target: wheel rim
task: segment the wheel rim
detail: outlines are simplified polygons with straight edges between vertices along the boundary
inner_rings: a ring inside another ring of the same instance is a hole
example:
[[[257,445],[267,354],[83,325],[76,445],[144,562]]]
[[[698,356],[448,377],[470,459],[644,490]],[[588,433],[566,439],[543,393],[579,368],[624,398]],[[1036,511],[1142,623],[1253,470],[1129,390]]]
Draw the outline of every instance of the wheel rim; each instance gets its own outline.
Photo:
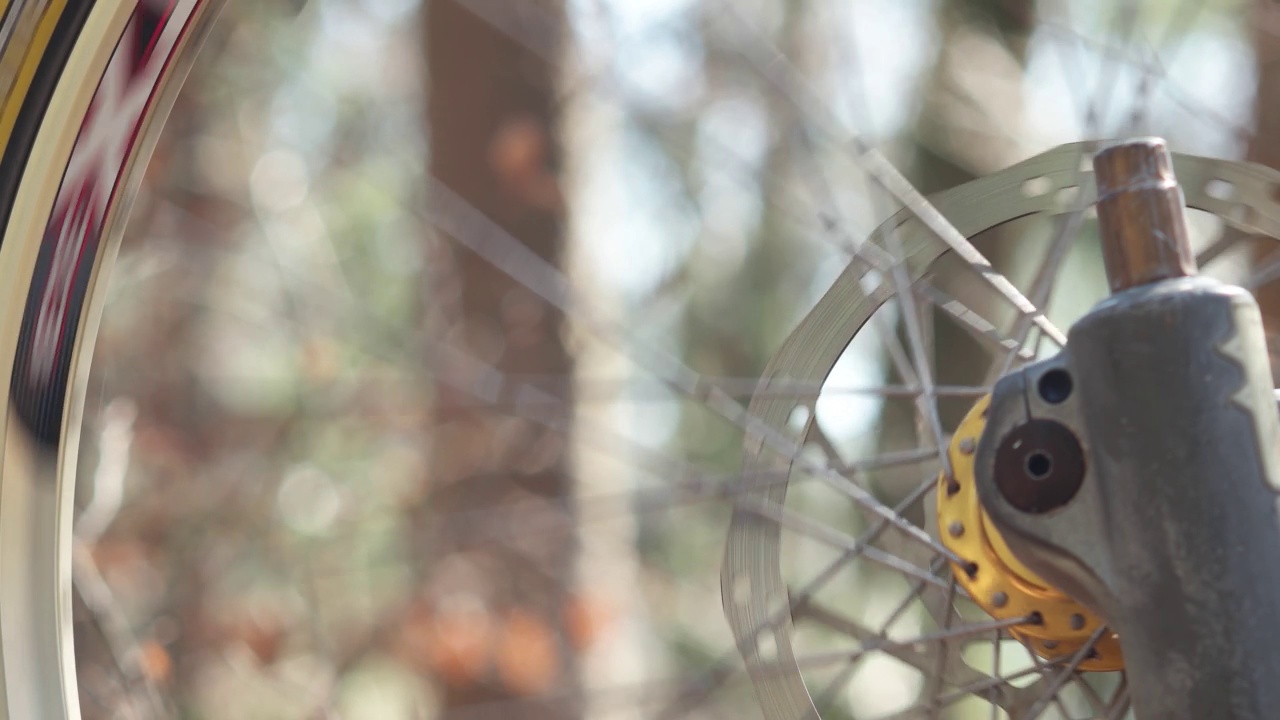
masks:
[[[49,22],[79,16],[84,23],[39,124],[9,218],[0,263],[9,282],[3,332],[18,342],[4,353],[15,359],[7,391],[14,411],[5,421],[0,509],[0,651],[4,669],[4,700],[9,717],[76,718],[79,708],[71,633],[71,524],[80,423],[88,367],[105,283],[98,282],[100,265],[113,257],[131,197],[165,114],[192,59],[191,53],[216,13],[217,2],[181,0],[162,8],[162,20],[152,28],[152,44],[134,63],[134,45],[116,41],[139,25],[138,17],[157,8],[119,0],[80,4],[45,15]],[[104,73],[117,73],[120,85],[103,84]],[[47,168],[71,168],[66,176],[49,172]],[[91,107],[101,111],[81,126]],[[111,95],[133,93],[132,102]],[[17,10],[40,9],[28,3]]]

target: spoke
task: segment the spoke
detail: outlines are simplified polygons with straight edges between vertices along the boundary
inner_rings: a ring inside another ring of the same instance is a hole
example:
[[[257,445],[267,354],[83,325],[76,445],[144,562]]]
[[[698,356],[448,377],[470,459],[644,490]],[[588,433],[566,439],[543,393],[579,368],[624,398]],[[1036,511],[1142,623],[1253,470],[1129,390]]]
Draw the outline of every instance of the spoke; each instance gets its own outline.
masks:
[[[824,689],[813,698],[813,704],[819,714],[825,706],[834,704],[837,694],[846,688],[856,671],[858,666],[851,662],[847,667],[841,670],[834,679],[830,681]],[[808,720],[821,720],[819,715],[810,715]]]
[[[1062,261],[1077,241],[1086,210],[1085,195],[1082,189],[1085,173],[1083,165],[1085,153],[1097,151],[1097,143],[1091,143],[1082,147],[1079,159],[1074,166],[1072,184],[1077,190],[1071,210],[1060,219],[1049,249],[1031,285],[1030,301],[1038,307],[1045,307],[1049,301],[1057,279]],[[1114,78],[1104,86],[1106,92],[1094,96],[1084,110],[1085,118],[1086,138],[1096,135],[1105,112],[1105,104],[1119,80]],[[1020,349],[1025,348],[1032,326],[1025,315],[1017,320],[1013,333]],[[995,375],[987,378],[988,383],[1009,372],[1016,357],[1009,353]]]
[[[1096,688],[1081,675],[1077,675],[1074,680],[1074,685],[1079,689],[1091,706],[1092,710],[1094,716],[1101,716],[1106,712],[1107,708],[1106,704],[1098,693]]]
[[[767,447],[791,460],[793,464],[839,487],[844,479],[833,468],[819,466],[800,457],[801,447],[783,433],[752,416],[742,404],[713,386],[705,390],[699,374],[672,355],[653,347],[640,348],[626,341],[626,334],[590,315],[576,299],[572,287],[563,273],[515,239],[438,180],[427,178],[434,205],[430,220],[438,229],[535,293],[602,339],[620,348],[630,348],[632,353],[644,355],[646,370],[684,394],[702,400],[705,406],[745,431],[749,439],[747,446]],[[844,487],[845,494],[875,515],[887,518],[916,543],[932,551],[951,556],[951,552],[922,529],[899,517],[865,489],[853,485]]]
[[[574,403],[636,403],[672,401],[679,398],[666,387],[640,383],[632,378],[587,377],[573,379],[559,376],[507,375],[506,386],[516,388],[527,386],[552,396],[566,397],[572,394]],[[822,383],[781,378],[770,379],[763,387],[759,378],[703,376],[704,394],[712,387],[719,387],[726,394],[736,399],[748,399],[754,397],[792,397],[798,400],[811,400],[826,396],[860,396],[890,398],[913,398],[923,393],[919,387],[901,384],[833,386]],[[939,397],[978,397],[989,391],[989,387],[974,385],[937,385],[933,393]],[[504,407],[513,399],[499,397],[489,406]],[[462,406],[458,401],[452,406]]]
[[[981,314],[933,285],[927,273],[914,282],[914,289],[957,322],[964,329],[981,341],[988,341],[1007,352],[1015,353],[1020,359],[1031,360],[1034,356],[1022,350],[1019,342],[1014,338],[1003,334]],[[853,240],[841,219],[833,215],[823,215],[823,231],[818,236],[833,246],[849,254],[852,263],[865,272],[873,270],[883,275],[890,275],[897,264],[891,254],[871,242]],[[833,192],[822,168],[811,160],[812,171],[804,175],[825,195],[830,206],[836,206]],[[868,295],[882,302],[893,296],[878,287]],[[895,368],[906,378],[915,374],[902,371],[906,358],[894,359]],[[896,334],[891,331],[882,331],[885,338],[891,337],[899,352],[902,348],[896,341]],[[807,157],[814,158],[815,152],[811,146]],[[897,225],[888,228],[889,233],[896,232]],[[941,390],[936,388],[934,394],[941,395]],[[896,350],[890,345],[891,354]]]
[[[920,401],[929,402],[932,388],[928,382],[922,383],[922,377],[926,382],[929,378],[927,365],[919,373],[914,367],[894,328],[881,313],[873,313],[872,321],[888,351],[889,358],[895,370],[908,386],[921,389],[924,394]],[[902,286],[896,274],[900,269],[899,262],[893,257],[877,257],[870,251],[879,249],[868,243],[836,242],[837,247],[853,253],[854,258],[862,261],[883,273],[893,273],[900,302],[900,311],[904,314],[911,314],[910,298],[902,299]],[[816,161],[816,155],[806,133],[800,133],[806,141],[807,153],[813,172],[806,174],[821,184],[828,212],[837,217],[841,216],[834,192],[824,170]],[[838,225],[830,223],[819,236],[827,238]]]
[[[1022,359],[1034,359],[1032,355],[1024,352],[1015,338],[1005,335],[980,313],[934,286],[929,275],[924,275],[914,283],[914,289],[936,306],[957,321],[961,327],[974,335],[978,340],[989,341],[1006,351],[1016,353]],[[873,243],[864,241],[856,243],[850,238],[838,219],[826,217],[823,237],[833,236],[831,242],[840,249],[851,253],[851,261],[857,262],[860,269],[889,275],[895,263],[891,255]],[[885,291],[883,299],[873,292],[870,296],[883,301],[893,296]]]
[[[1063,661],[1038,664],[1007,675],[988,676],[984,674],[973,682],[958,686],[955,690],[941,698],[939,703],[944,708],[970,696],[978,696],[991,702],[996,706],[1002,706],[1002,702],[1006,703],[1010,700],[998,701],[995,693],[1011,687],[1010,681],[1032,676],[1044,676]]]
[[[1185,45],[1185,39],[1207,5],[1207,0],[1182,0],[1174,11],[1164,32],[1165,42],[1172,44],[1165,48],[1165,58],[1157,48],[1151,48],[1150,62],[1144,64],[1144,70],[1157,78],[1159,86],[1168,83],[1168,73],[1163,69],[1174,63]],[[1139,101],[1135,103],[1135,117],[1141,111],[1144,115],[1135,119],[1134,126],[1139,126],[1139,120],[1149,121],[1150,101],[1156,87],[1147,87],[1144,82],[1144,88],[1147,92],[1139,94]]]
[[[1252,237],[1244,232],[1235,231],[1227,226],[1207,247],[1197,253],[1195,259],[1197,268],[1203,268],[1239,245],[1243,241]]]
[[[926,401],[937,395],[936,389],[931,383],[922,385],[920,376],[914,369],[905,349],[901,343],[894,328],[883,314],[874,312],[871,320],[875,325],[875,329],[880,336],[887,349],[892,364],[895,370],[907,385],[918,391],[912,396],[917,398],[917,402],[922,400]]]
[[[819,653],[797,658],[797,663],[804,667],[818,667],[832,663],[853,661],[874,652],[885,652],[907,662],[928,675],[928,655],[920,648],[932,644],[944,645],[949,641],[964,640],[983,635],[995,630],[1033,623],[1036,618],[1029,616],[1002,620],[997,620],[923,634],[906,640],[874,638],[857,649]],[[926,665],[921,667],[917,662]]]
[[[1041,714],[1052,699],[1057,699],[1059,691],[1074,677],[1079,666],[1088,656],[1094,646],[1106,631],[1106,626],[1099,626],[1090,636],[1088,640],[1071,656],[1066,666],[1050,677],[1048,685],[1041,693],[1039,698],[1026,713],[1027,720],[1033,720]]]
[[[1265,261],[1260,268],[1252,272],[1249,276],[1242,284],[1244,288],[1254,293],[1263,286],[1280,278],[1280,253],[1276,253],[1272,258]]]
[[[817,573],[798,590],[788,590],[788,603],[775,610],[746,636],[753,639],[766,630],[775,630],[779,624],[812,601],[813,596],[828,584],[846,565],[859,557],[859,550],[847,550]],[[738,660],[737,649],[731,649],[708,671],[687,685],[687,689],[679,694],[674,702],[658,717],[671,718],[676,709],[689,707],[702,701],[732,675],[725,670]],[[930,477],[919,484],[916,489],[893,508],[895,513],[901,514],[934,487],[937,479]],[[928,584],[922,580],[916,580],[912,591],[886,621],[879,634],[883,635],[892,624]],[[885,519],[878,519],[875,524],[857,538],[855,544],[859,547],[873,543],[891,526]],[[934,573],[944,566],[945,560],[936,558],[929,572]]]
[[[972,333],[979,341],[988,341],[1007,351],[1017,352],[1021,359],[1035,359],[1031,356],[1019,350],[1019,344],[1012,338],[1003,334],[982,315],[933,285],[929,277],[925,275],[915,282],[917,291],[960,323],[963,328]],[[888,275],[893,264],[891,256],[878,246],[864,241],[855,242],[839,220],[831,213],[821,213],[822,227],[817,238],[847,254],[850,260],[863,270],[873,270]],[[825,172],[813,161],[815,153],[811,147],[806,155],[814,165],[814,171],[804,175],[812,181],[825,178]],[[838,207],[829,186],[822,189],[829,207]],[[790,214],[791,210],[774,203],[771,208]]]
[[[927,677],[933,669],[928,653],[920,649],[920,645],[928,646],[929,640],[920,638],[898,642],[890,640],[881,633],[873,633],[825,607],[818,606],[807,609],[808,618],[835,631],[847,635],[864,644],[882,644],[884,652],[919,671]],[[977,685],[989,682],[990,677],[961,662],[946,669],[947,681],[954,685]],[[986,688],[994,691],[987,697],[998,704],[1006,701],[1004,688],[999,687],[1000,681],[996,680],[997,685]],[[991,631],[990,627],[985,627],[980,630],[974,628],[972,636]],[[943,708],[955,700],[945,699],[940,701],[939,708]]]
[[[706,472],[684,460],[640,444],[630,438],[599,428],[577,428],[575,440],[584,446],[602,452],[631,454],[634,467],[664,480],[664,486],[614,494],[581,496],[574,499],[574,509],[562,508],[563,514],[577,512],[581,521],[597,521],[611,517],[658,512],[682,504],[733,498],[766,487],[789,482],[790,472],[764,471],[719,474]],[[435,347],[433,369],[437,379],[483,402],[505,394],[525,400],[514,407],[527,411],[518,416],[553,430],[566,430],[567,409],[562,399],[544,395],[540,389],[516,381],[500,371],[445,345]],[[532,509],[546,509],[546,501],[541,500],[455,511],[439,515],[462,538],[483,532],[485,537],[515,539],[513,533],[526,537],[539,531],[531,524]],[[932,450],[918,449],[883,453],[851,462],[840,460],[835,469],[841,474],[853,476],[873,470],[913,465],[934,458]],[[920,484],[907,499],[909,504],[933,487],[931,477]],[[549,531],[560,531],[560,524],[555,518],[546,518]]]
[[[869,471],[921,463],[936,459],[936,453],[930,448],[918,448],[896,451],[887,451],[873,457],[850,462],[845,460],[831,439],[817,422],[811,422],[807,437],[827,456],[830,466],[847,479],[856,482],[857,477]],[[927,480],[922,487],[926,491],[931,485],[931,481]]]
[[[849,462],[842,461],[834,467],[839,471],[841,475],[852,476],[868,471],[913,464],[934,459],[936,454],[928,448],[920,448],[898,451],[888,451],[871,458]]]
[[[810,421],[806,438],[815,445],[828,459],[830,465],[843,470],[848,464],[834,442],[815,418]],[[931,458],[934,455],[930,452],[927,456]]]
[[[946,472],[950,473],[950,464],[933,386],[933,380],[928,358],[928,351],[911,281],[907,274],[905,263],[905,250],[894,224],[886,235],[893,263],[891,272],[915,367],[917,382],[924,391],[916,400],[917,411],[923,416],[931,433],[940,463]]]
[[[1085,154],[1098,151],[1100,143],[1088,142],[1081,149],[1079,161],[1075,165],[1071,185],[1077,188],[1072,208],[1058,222],[1054,237],[1030,288],[1030,301],[1038,307],[1046,307],[1060,273],[1061,264],[1078,239],[1086,209],[1085,194],[1081,189],[1086,175],[1084,164]],[[1103,74],[1098,89],[1084,110],[1085,138],[1097,137],[1115,90],[1119,83],[1120,73]],[[1122,33],[1128,35],[1137,30],[1136,11],[1131,2],[1116,17]],[[1032,326],[1027,317],[1022,315],[1018,320],[1013,333],[1020,349],[1026,345]],[[995,372],[987,378],[987,383],[994,383],[996,379],[1010,371],[1015,358],[1010,353],[1001,365],[993,368]]]
[[[920,599],[926,587],[936,587],[936,584],[917,579],[912,588],[874,632],[866,630],[859,624],[819,604],[809,596],[802,600],[789,593],[791,610],[794,620],[808,618],[862,642],[870,639],[887,641],[889,631],[902,615],[915,601]],[[935,572],[943,567],[945,563],[936,563],[930,572]]]
[[[107,646],[112,668],[123,683],[131,710],[159,718],[165,714],[165,705],[151,675],[146,671],[139,639],[135,634],[129,618],[115,597],[109,583],[103,576],[92,555],[92,548],[79,538],[75,538],[72,550],[73,589],[88,611],[90,622],[96,627]],[[146,711],[141,710],[138,705],[146,705]]]
[[[1035,360],[1035,355],[1026,351],[1018,340],[1013,337],[1002,334],[993,324],[980,314],[955,300],[950,298],[928,286],[918,286],[917,289],[936,307],[942,310],[958,322],[961,327],[969,331],[978,339],[992,341],[1011,356],[1023,360]]]
[[[944,545],[933,541],[924,530],[907,521],[899,516],[888,516],[876,509],[883,508],[885,512],[893,512],[888,508],[879,503],[875,508],[868,505],[860,499],[869,495],[868,491],[839,474],[821,473],[816,477],[834,489],[841,492],[855,502],[874,511],[878,515],[885,517],[909,538],[916,539],[920,533],[930,540],[925,544],[925,548],[961,566],[967,565],[966,561]]]
[[[993,636],[992,649],[993,656],[992,675],[996,678],[1002,678],[1001,668],[1002,630],[996,630]],[[991,703],[991,720],[998,720],[999,708],[998,704],[993,701]],[[985,698],[991,700],[991,698]]]
[[[1024,359],[1033,359],[1021,351],[1020,344],[1013,337],[1005,336],[981,314],[934,286],[929,276],[925,274],[914,283],[915,290],[956,320],[961,326],[980,340],[988,340],[1007,351],[1016,353]],[[891,275],[898,264],[893,255],[871,242],[854,240],[845,228],[845,223],[838,213],[823,216],[823,231],[820,236],[838,249],[851,254],[851,260],[857,262],[863,270],[873,270],[884,275]],[[808,143],[811,172],[805,174],[816,191],[824,195],[829,207],[838,207],[833,190],[824,170],[814,159],[817,153],[812,143]],[[898,225],[889,225],[886,235],[897,233]],[[807,133],[801,137],[809,141]]]
[[[1018,351],[1021,358],[1033,359],[1018,350],[1018,344],[1003,336],[988,322],[982,316],[924,282],[920,291],[940,308],[952,315],[971,331],[977,333],[980,339],[990,339],[1007,350]],[[535,38],[527,37],[521,32],[519,23],[503,22],[500,28],[530,49],[546,57],[546,47]],[[469,0],[468,4],[475,3],[474,9],[480,14],[486,17],[495,12],[496,5],[490,0]],[[882,272],[889,273],[889,263],[881,262],[871,264]],[[725,148],[736,159],[736,154],[731,149]],[[854,249],[845,245],[846,250]],[[534,8],[528,12],[537,12]],[[865,247],[874,248],[864,243]]]
[[[1011,283],[993,268],[983,255],[877,150],[856,133],[842,127],[796,73],[786,58],[764,37],[747,22],[730,2],[722,2],[719,6],[725,16],[734,18],[745,34],[752,36],[752,41],[739,48],[739,54],[749,61],[755,69],[809,117],[821,119],[823,133],[834,138],[844,138],[838,144],[849,149],[874,181],[902,204],[941,241],[974,270],[983,281],[995,290],[1023,315],[1027,315],[1051,339],[1061,345],[1065,344],[1065,335]]]
[[[924,419],[933,437],[940,464],[949,472],[949,463],[940,418],[937,410],[936,395],[919,313],[911,280],[908,276],[905,263],[905,251],[898,235],[898,225],[890,223],[885,239],[889,247],[887,262],[880,258],[868,261],[881,272],[887,272],[892,279],[900,313],[907,331],[910,359],[906,355],[906,350],[902,348],[892,327],[888,327],[879,312],[873,315],[874,320],[880,323],[877,327],[888,347],[891,360],[898,373],[909,385],[919,386],[922,390],[915,403],[917,411]],[[833,212],[838,212],[831,186],[823,169],[814,163],[813,177],[821,180]],[[869,242],[854,247],[855,256],[864,257],[874,246]]]
[[[929,717],[936,720],[941,710],[937,702],[938,696],[942,689],[942,679],[947,668],[946,663],[948,656],[948,645],[946,640],[941,640],[932,674],[927,678],[929,703]],[[954,607],[957,585],[954,570],[948,574],[950,579],[943,608],[942,632],[951,630],[951,622],[955,612]]]
[[[1061,219],[1053,241],[1031,286],[1029,298],[1034,305],[1042,308],[1046,306],[1058,277],[1061,263],[1078,238],[1085,211],[1084,192],[1077,192],[1072,209]],[[1085,110],[1085,138],[1099,136],[1101,123],[1119,82],[1120,73],[1103,73],[1099,89]],[[1203,2],[1184,0],[1179,12],[1175,14],[1166,31],[1166,37],[1174,38],[1176,42],[1170,54],[1174,56],[1181,47],[1180,28],[1184,31],[1203,7]],[[1157,54],[1151,63],[1143,63],[1144,79],[1139,96],[1133,104],[1131,124],[1138,125],[1142,119],[1140,113],[1148,104],[1157,84],[1149,81],[1160,59]],[[1138,29],[1136,3],[1126,3],[1117,15],[1118,34],[1131,39]],[[1082,148],[1081,159],[1073,173],[1072,185],[1080,189],[1085,175],[1083,161],[1085,152],[1096,152],[1099,143],[1091,143]],[[1025,347],[1031,326],[1026,316],[1021,316],[1013,332],[1020,348]],[[1010,370],[1015,357],[1009,355],[1001,366],[986,380],[990,383]],[[1160,79],[1167,79],[1167,74],[1161,74]],[[1186,7],[1194,2],[1195,8]]]
[[[930,587],[922,581],[916,580],[908,593],[898,604],[881,625],[877,632],[878,636],[885,637],[892,628],[916,600],[922,599],[925,592]],[[930,565],[930,572],[939,573],[945,566],[945,561],[939,558]]]
[[[1038,689],[1039,684],[1044,682],[1044,678],[1048,676],[1048,667],[1055,664],[1053,661],[1046,662],[1040,658],[1025,637],[1017,637],[1017,639],[1031,659],[1035,669],[1042,671],[1042,677],[1036,684],[1026,689],[1033,692]],[[1069,716],[1058,693],[1056,691],[1051,694],[1052,701],[1064,717]],[[1037,694],[1033,697],[1024,694],[1024,696],[1033,701],[1043,696]]]
[[[817,574],[798,591],[789,591],[789,605],[791,609],[802,607],[835,576],[838,570],[857,558],[859,551],[855,549],[846,549],[841,556],[832,562]],[[936,480],[931,477],[923,481],[895,507],[894,511],[900,514],[924,496],[934,485]],[[881,519],[856,539],[855,546],[862,547],[874,543],[890,526],[887,521]],[[900,609],[891,614],[889,622],[896,619],[909,603],[920,591],[916,590]],[[936,573],[944,560],[938,557],[928,571],[931,577]],[[919,578],[917,582],[922,589],[928,582]]]
[[[1156,57],[1150,64],[1129,57],[1126,49],[1109,41],[1088,36],[1065,22],[1046,19],[1038,23],[1041,28],[1061,39],[1070,39],[1088,47],[1102,57],[1143,67],[1149,66],[1159,70],[1160,90],[1193,120],[1218,128],[1226,128],[1235,139],[1246,140],[1257,135],[1252,129],[1237,122],[1223,114],[1220,109],[1196,99],[1175,79],[1168,74],[1165,64]]]
[[[1128,713],[1130,705],[1128,684],[1126,676],[1122,675],[1121,679],[1112,697],[1110,704],[1110,709],[1106,716],[1106,720],[1121,720]]]
[[[891,554],[866,544],[861,544],[853,537],[782,507],[754,498],[747,498],[739,501],[738,507],[763,517],[836,549],[854,552],[861,558],[945,589],[949,585],[940,578]]]

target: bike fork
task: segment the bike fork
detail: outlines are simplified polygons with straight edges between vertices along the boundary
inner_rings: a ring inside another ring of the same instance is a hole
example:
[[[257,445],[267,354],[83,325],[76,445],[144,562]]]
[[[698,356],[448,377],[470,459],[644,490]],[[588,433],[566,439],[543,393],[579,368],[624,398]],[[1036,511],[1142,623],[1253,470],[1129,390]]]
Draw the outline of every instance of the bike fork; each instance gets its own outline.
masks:
[[[986,426],[974,460],[981,503],[1020,560],[1046,580],[1097,611],[1120,636],[1133,708],[1140,719],[1246,720],[1280,717],[1280,466],[1280,427],[1260,312],[1249,292],[1197,275],[1187,233],[1182,200],[1163,141],[1143,138],[1104,150],[1094,160],[1105,265],[1112,293],[1071,329],[1067,347],[1056,356],[1005,376],[995,387]]]

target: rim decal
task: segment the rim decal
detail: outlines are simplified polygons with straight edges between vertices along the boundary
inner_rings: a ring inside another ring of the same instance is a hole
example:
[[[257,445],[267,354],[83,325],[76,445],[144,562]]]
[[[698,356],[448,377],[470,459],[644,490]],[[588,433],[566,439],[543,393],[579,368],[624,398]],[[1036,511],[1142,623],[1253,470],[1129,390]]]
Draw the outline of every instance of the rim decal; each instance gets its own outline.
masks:
[[[110,208],[119,195],[124,172],[164,76],[201,0],[145,0],[138,5],[101,78],[79,132],[44,234],[25,308],[10,391],[18,414],[36,438],[45,444],[56,445],[60,435],[72,354],[90,278]]]

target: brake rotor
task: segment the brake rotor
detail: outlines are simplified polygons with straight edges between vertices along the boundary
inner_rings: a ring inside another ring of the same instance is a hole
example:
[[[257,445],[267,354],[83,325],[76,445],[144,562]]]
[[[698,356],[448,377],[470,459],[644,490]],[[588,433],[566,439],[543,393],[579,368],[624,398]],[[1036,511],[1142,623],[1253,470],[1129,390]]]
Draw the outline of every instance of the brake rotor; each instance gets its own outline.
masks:
[[[939,538],[950,550],[966,561],[965,565],[952,564],[957,581],[981,609],[997,620],[1034,619],[1030,622],[1010,627],[1009,632],[1043,658],[1052,659],[1072,656],[1086,644],[1103,623],[1097,615],[1042,579],[1016,558],[982,507],[978,496],[974,474],[974,455],[986,423],[986,413],[990,400],[989,394],[978,401],[957,428],[948,450],[952,474],[941,473],[937,493],[937,519]],[[1082,671],[1115,671],[1123,668],[1118,635],[1106,630],[1079,666]]]

